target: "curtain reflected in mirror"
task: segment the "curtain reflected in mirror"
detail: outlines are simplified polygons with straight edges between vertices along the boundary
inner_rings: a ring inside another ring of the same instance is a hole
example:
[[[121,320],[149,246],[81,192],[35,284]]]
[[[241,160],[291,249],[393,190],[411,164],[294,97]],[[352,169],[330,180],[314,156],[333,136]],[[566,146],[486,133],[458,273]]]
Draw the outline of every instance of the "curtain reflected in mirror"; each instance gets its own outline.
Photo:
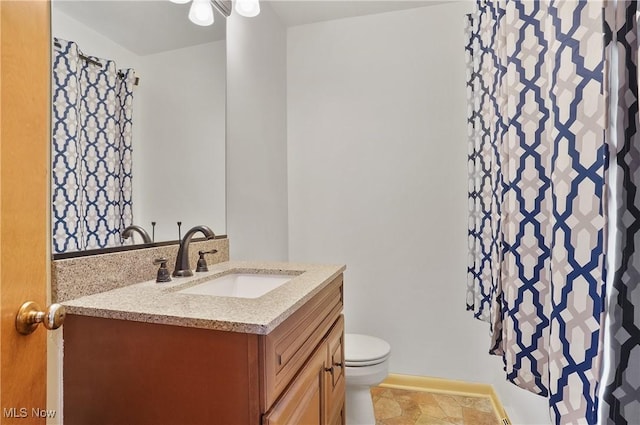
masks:
[[[122,245],[121,232],[132,223],[132,157],[132,110],[135,79],[135,72],[131,69],[117,69],[115,61],[84,55],[75,42],[55,38],[53,43],[52,114],[52,225],[54,253],[113,247]]]

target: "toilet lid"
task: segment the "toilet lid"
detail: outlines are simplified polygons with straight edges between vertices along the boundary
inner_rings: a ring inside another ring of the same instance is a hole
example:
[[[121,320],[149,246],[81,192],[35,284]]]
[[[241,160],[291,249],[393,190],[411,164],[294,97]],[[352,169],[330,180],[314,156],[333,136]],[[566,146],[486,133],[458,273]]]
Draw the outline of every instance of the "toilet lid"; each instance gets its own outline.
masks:
[[[391,348],[387,342],[381,339],[367,335],[357,334],[345,334],[345,364],[348,366],[364,366],[381,363],[389,357]]]

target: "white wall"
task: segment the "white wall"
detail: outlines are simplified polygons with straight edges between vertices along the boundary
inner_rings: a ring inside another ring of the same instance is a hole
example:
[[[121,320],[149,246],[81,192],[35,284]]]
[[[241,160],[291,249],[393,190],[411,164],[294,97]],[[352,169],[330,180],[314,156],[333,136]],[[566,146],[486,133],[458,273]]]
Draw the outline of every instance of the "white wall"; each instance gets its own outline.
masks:
[[[135,67],[138,61],[139,56],[95,31],[89,26],[70,17],[57,9],[54,2],[51,9],[52,16],[52,36],[79,43],[80,49],[85,53],[94,56],[104,57],[108,59],[117,58],[116,64],[121,68]]]
[[[182,235],[191,227],[198,224],[207,224],[218,234],[226,233],[225,180],[225,153],[226,41],[220,41],[143,56],[137,55],[132,52],[58,10],[54,3],[52,9],[52,31],[54,36],[77,42],[81,50],[87,54],[114,60],[119,68],[134,68],[141,84],[134,89],[133,124],[133,209],[134,223],[142,225],[151,235],[151,221],[157,221],[155,236],[157,241],[178,239],[177,220],[182,222]]]
[[[467,160],[463,17],[473,4],[464,2],[319,23],[290,28],[287,35],[287,73],[289,224],[289,249],[291,261],[346,263],[345,288],[345,312],[347,331],[374,334],[388,340],[392,347],[390,372],[489,383],[494,385],[514,424],[549,424],[546,400],[505,382],[501,359],[488,355],[488,325],[477,321],[465,310],[467,199]]]
[[[288,255],[287,202],[286,99],[286,30],[267,2],[261,2],[261,14],[254,18],[243,18],[233,13],[227,20],[227,215],[227,233],[230,239],[230,255],[232,259],[286,260]]]
[[[226,230],[225,215],[225,153],[226,41],[222,40],[164,52],[142,57],[143,76],[140,87],[141,107],[135,112],[142,134],[134,148],[134,206],[140,206],[134,212],[135,222],[141,224],[151,232],[151,222],[156,221],[156,240],[167,240],[178,239],[176,221],[182,221],[182,236],[191,227],[201,224],[209,225],[216,234],[224,234]]]

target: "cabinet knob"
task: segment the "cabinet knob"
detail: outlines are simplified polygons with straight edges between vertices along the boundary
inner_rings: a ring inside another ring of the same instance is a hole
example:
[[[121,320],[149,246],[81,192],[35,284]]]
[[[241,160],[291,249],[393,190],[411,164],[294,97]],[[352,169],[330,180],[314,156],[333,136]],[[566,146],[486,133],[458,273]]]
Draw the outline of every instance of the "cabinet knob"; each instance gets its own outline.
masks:
[[[335,363],[330,367],[328,368],[325,367],[325,372],[329,372],[333,375],[335,366],[336,367],[341,368],[343,367],[343,363],[339,362]]]

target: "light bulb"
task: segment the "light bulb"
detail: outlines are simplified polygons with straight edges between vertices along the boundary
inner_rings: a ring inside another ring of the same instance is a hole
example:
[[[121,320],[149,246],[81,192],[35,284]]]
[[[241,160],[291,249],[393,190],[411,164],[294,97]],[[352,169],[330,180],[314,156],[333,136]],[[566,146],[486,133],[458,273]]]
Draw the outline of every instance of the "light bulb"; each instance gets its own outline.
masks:
[[[178,4],[185,4],[189,2],[190,1],[192,0],[169,0],[172,2]]]
[[[209,0],[193,0],[189,13],[188,17],[194,24],[202,26],[208,26],[213,24],[214,20],[214,16],[212,7]]]
[[[235,0],[235,11],[240,15],[246,17],[253,17],[257,16],[260,12],[260,7],[259,0]]]

